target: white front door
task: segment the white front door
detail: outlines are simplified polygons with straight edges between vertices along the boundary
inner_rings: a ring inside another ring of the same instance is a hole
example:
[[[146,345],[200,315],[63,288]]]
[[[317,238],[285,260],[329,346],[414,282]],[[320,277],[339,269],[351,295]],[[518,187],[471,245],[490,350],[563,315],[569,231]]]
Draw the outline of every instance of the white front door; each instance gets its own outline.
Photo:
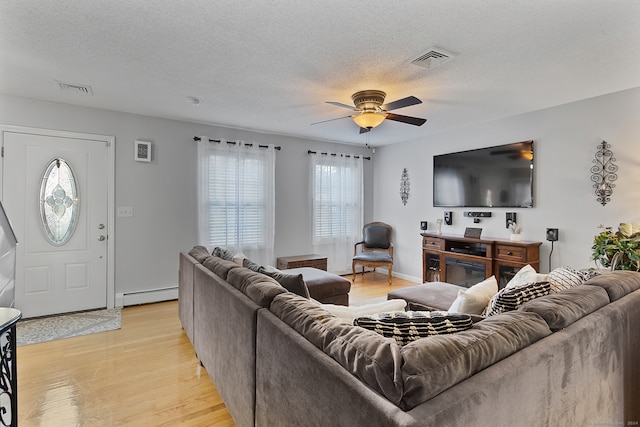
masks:
[[[16,261],[15,306],[23,312],[23,318],[113,306],[108,300],[109,216],[109,137],[105,137],[50,131],[11,131],[3,130],[2,200],[18,240]]]

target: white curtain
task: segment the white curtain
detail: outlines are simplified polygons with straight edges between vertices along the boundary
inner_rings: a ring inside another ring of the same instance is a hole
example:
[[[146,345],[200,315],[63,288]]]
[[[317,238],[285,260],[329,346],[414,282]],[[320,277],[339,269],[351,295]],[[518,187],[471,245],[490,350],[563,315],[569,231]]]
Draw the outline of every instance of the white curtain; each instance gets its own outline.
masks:
[[[211,143],[207,137],[201,137],[198,147],[198,174],[199,178],[198,191],[198,224],[199,244],[206,246],[210,250],[217,246],[225,248],[234,253],[241,253],[254,262],[265,265],[274,265],[275,193],[274,189],[275,173],[275,147],[270,145],[266,148],[261,148],[256,144],[248,144],[241,141],[231,144],[223,140]]]
[[[363,158],[338,154],[334,155],[310,154],[310,177],[312,201],[312,242],[314,252],[328,257],[328,270],[337,274],[344,274],[350,272],[354,244],[362,239],[363,211]]]

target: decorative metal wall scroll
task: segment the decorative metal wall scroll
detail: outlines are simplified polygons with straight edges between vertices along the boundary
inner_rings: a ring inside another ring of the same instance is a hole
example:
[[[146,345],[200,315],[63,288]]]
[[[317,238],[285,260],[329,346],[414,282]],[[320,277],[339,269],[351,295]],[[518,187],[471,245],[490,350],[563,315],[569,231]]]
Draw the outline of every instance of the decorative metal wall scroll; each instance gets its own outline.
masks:
[[[595,155],[594,164],[590,170],[592,174],[591,178],[597,199],[603,206],[610,202],[613,189],[615,186],[614,181],[618,178],[617,174],[618,166],[613,163],[617,160],[613,156],[610,144],[603,140],[602,143],[597,145],[597,151]]]
[[[406,205],[408,200],[410,189],[410,185],[408,173],[407,168],[404,168],[401,177],[400,190],[400,194],[403,205]]]
[[[15,354],[16,344],[16,323],[21,317],[21,311],[12,308],[0,307],[0,426],[7,427],[18,427],[17,394],[17,370]]]

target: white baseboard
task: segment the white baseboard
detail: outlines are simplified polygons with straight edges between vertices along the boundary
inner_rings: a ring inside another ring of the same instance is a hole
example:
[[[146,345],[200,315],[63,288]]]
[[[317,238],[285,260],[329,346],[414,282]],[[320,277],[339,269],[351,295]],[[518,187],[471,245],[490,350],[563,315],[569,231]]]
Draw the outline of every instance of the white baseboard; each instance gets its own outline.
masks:
[[[395,273],[397,272],[392,272],[392,276],[395,277],[402,278],[402,279],[416,283],[422,283],[422,282],[421,278],[419,278],[411,276],[405,274]]]
[[[173,287],[157,289],[142,291],[122,293],[116,293],[115,307],[121,307],[165,301],[174,300],[178,299],[178,286]]]
[[[403,274],[398,273],[394,271],[392,271],[392,277],[396,277],[416,283],[422,283],[422,282],[421,278],[419,278]],[[385,274],[388,274],[388,269],[384,267],[377,267],[376,270],[377,272]],[[360,273],[357,269],[357,273],[360,274]],[[371,270],[366,270],[369,271]]]

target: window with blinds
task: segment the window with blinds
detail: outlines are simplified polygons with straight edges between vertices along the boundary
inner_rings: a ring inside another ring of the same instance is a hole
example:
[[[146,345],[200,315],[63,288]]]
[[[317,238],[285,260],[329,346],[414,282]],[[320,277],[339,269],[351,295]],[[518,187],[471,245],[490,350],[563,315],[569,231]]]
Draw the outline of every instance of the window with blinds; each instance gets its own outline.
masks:
[[[315,168],[314,202],[314,231],[316,239],[321,240],[350,236],[352,232],[354,214],[358,208],[359,199],[353,191],[359,187],[354,187],[354,169],[348,166],[321,165],[317,164]]]
[[[209,246],[234,247],[249,245],[258,247],[266,245],[265,230],[265,212],[267,212],[267,196],[263,183],[265,179],[265,160],[248,155],[240,157],[232,153],[217,153],[209,155],[208,164],[209,171],[208,182],[208,225],[209,235],[208,242]]]

